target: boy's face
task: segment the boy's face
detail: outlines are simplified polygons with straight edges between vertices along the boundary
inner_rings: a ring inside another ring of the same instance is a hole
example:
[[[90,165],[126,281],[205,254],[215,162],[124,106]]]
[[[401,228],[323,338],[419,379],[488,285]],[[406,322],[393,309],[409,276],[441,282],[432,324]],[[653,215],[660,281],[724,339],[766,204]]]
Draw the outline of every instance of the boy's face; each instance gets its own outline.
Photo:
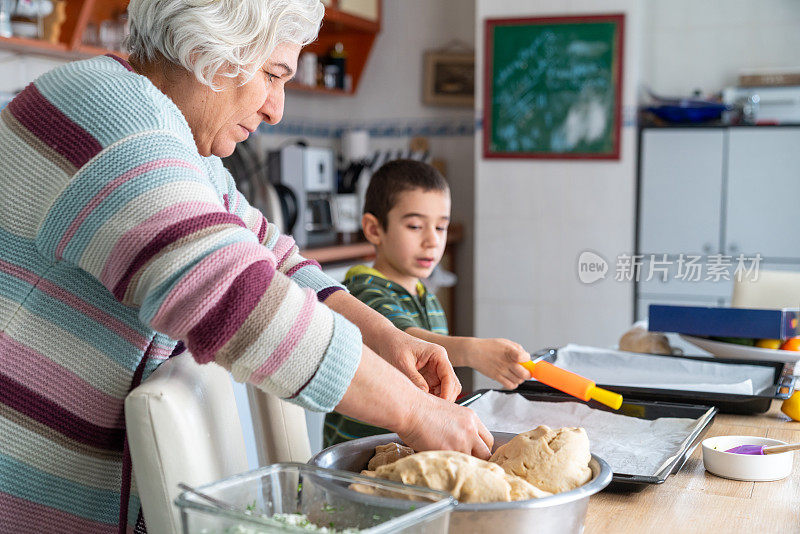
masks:
[[[400,193],[394,206],[388,213],[386,231],[377,223],[378,242],[376,267],[389,277],[427,278],[441,259],[446,244],[447,230],[449,224],[451,203],[449,191],[424,191],[420,188]]]

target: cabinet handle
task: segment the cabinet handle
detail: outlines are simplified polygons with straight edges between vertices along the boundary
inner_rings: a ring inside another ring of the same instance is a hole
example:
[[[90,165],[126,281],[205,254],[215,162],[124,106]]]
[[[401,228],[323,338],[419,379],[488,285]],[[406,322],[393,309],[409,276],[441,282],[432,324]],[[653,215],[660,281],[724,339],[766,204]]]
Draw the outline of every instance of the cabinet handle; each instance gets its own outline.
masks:
[[[728,251],[731,253],[737,253],[739,250],[739,246],[735,243],[730,243],[728,246]]]
[[[702,251],[707,254],[711,252],[712,250],[712,245],[709,243],[705,243],[702,247]]]

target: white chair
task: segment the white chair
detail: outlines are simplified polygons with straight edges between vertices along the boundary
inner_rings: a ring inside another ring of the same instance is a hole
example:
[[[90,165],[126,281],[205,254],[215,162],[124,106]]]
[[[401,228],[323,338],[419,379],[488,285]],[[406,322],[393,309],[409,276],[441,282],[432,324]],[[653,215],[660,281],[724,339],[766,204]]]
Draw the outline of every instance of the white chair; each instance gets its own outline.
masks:
[[[263,391],[248,384],[247,389],[256,443],[259,465],[265,465],[281,462],[296,462],[305,463],[311,458],[311,451],[304,409]]]
[[[134,475],[148,532],[169,534],[181,532],[179,511],[173,503],[179,492],[177,485],[180,481],[195,486],[215,481],[248,470],[244,441],[229,372],[215,364],[198,365],[188,352],[166,361],[145,381],[128,395],[125,402],[126,425]],[[304,409],[248,385],[248,392],[260,465],[290,461],[307,462],[311,454]]]
[[[732,307],[777,309],[781,308],[800,307],[800,272],[794,271],[770,271],[760,270],[755,281],[745,275],[740,282],[734,277],[732,300]]]
[[[166,361],[145,381],[128,395],[125,402],[125,416],[134,477],[148,531],[161,534],[181,533],[179,510],[172,502],[180,492],[176,485],[181,482],[197,486],[246,471],[248,467],[243,437],[229,374],[226,370],[216,364],[198,365],[188,352]]]

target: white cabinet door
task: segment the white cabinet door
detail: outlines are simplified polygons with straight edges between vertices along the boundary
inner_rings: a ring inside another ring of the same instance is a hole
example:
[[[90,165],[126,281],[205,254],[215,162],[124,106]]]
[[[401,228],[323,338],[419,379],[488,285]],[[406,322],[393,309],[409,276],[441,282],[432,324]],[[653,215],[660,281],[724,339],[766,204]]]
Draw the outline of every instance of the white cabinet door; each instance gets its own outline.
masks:
[[[733,283],[737,263],[732,260],[723,264],[719,262],[714,266],[704,257],[690,265],[691,258],[667,258],[665,262],[663,256],[651,257],[642,258],[637,287],[640,295],[653,295],[704,300],[709,299],[714,301],[730,297],[732,293]]]
[[[757,253],[766,258],[800,259],[800,127],[756,127],[752,128],[730,128],[728,166],[725,238],[725,253],[732,255],[744,254],[749,257]]]
[[[639,234],[638,252],[645,254],[707,254],[719,252],[720,242],[721,199],[725,129],[648,129],[642,133],[640,189]]]

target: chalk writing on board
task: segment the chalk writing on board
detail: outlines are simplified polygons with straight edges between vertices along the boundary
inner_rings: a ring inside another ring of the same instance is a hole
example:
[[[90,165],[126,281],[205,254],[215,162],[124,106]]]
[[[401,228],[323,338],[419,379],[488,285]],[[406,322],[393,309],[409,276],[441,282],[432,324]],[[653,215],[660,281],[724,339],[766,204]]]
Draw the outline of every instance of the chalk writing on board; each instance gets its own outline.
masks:
[[[489,150],[496,153],[566,153],[609,154],[616,148],[615,137],[618,133],[617,66],[615,59],[619,52],[616,38],[617,26],[613,21],[600,21],[592,23],[496,25],[493,29],[490,80],[490,112]]]

